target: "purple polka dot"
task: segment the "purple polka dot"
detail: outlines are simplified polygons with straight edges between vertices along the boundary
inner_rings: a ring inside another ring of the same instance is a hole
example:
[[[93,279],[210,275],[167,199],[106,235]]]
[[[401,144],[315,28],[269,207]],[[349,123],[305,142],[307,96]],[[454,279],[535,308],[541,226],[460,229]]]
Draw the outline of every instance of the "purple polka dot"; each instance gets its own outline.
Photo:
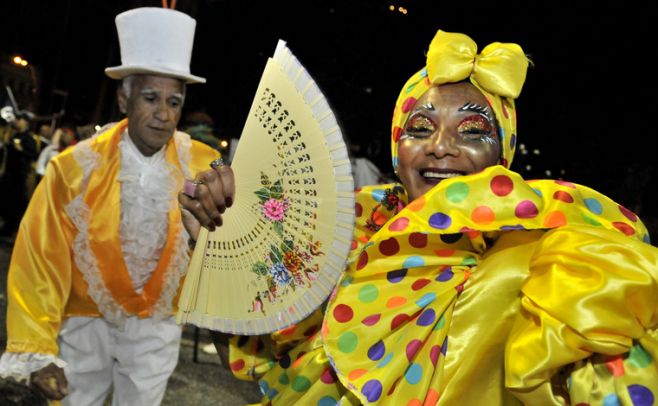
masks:
[[[505,231],[512,230],[525,230],[525,227],[521,225],[510,225],[506,226],[501,226],[500,229]]]
[[[370,360],[376,361],[382,358],[386,351],[385,346],[382,340],[379,340],[379,341],[370,347],[368,351],[368,356]]]
[[[434,228],[441,229],[445,229],[450,226],[452,222],[451,218],[447,215],[439,212],[432,215],[429,220],[429,225]]]
[[[447,351],[448,339],[448,337],[446,336],[443,343],[441,347],[441,353],[445,356]]]
[[[513,133],[510,139],[510,148],[513,150],[515,148],[516,142],[516,135],[514,134]]]
[[[653,394],[650,389],[642,385],[637,384],[628,386],[629,394],[632,400],[634,406],[650,406],[654,404],[655,399]]]
[[[397,270],[391,271],[387,273],[387,278],[390,283],[397,283],[403,280],[403,279],[406,275],[407,271],[408,270],[404,268]]]
[[[454,274],[451,268],[451,267],[450,267],[444,270],[440,273],[436,279],[437,281],[444,282],[448,281],[453,278]]]
[[[363,394],[369,402],[373,402],[377,401],[380,397],[382,392],[382,384],[376,379],[372,379],[364,384],[362,391]]]
[[[538,209],[532,201],[528,200],[523,200],[517,205],[515,209],[515,213],[516,217],[521,218],[535,218],[538,214]]]
[[[418,318],[416,324],[420,326],[427,326],[432,325],[436,317],[435,311],[432,309],[426,309]]]

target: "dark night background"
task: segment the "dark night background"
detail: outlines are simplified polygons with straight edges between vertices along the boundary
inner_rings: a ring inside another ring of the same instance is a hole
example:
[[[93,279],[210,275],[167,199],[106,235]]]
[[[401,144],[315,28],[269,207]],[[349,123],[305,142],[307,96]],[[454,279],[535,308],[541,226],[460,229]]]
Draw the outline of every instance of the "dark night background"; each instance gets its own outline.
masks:
[[[579,2],[548,2],[404,0],[371,1],[343,0],[289,1],[179,0],[175,7],[198,20],[191,73],[208,78],[208,84],[189,86],[186,111],[205,110],[214,118],[219,135],[226,138],[239,136],[267,57],[272,54],[279,38],[284,40],[317,81],[332,104],[348,138],[367,147],[371,159],[386,171],[390,170],[388,137],[391,113],[397,94],[407,78],[424,64],[424,53],[437,29],[467,33],[477,42],[480,49],[492,41],[519,43],[534,62],[517,105],[519,142],[527,146],[528,155],[518,153],[512,167],[527,178],[559,177],[597,189],[641,215],[650,224],[658,215],[656,167],[654,100],[650,58],[655,46],[650,30],[655,23],[648,2],[613,1]],[[67,91],[65,124],[103,123],[117,119],[114,82],[104,76],[103,68],[121,64],[114,18],[120,11],[141,6],[161,6],[161,1],[35,0],[3,1],[0,55],[8,61],[12,54],[20,54],[32,64],[38,73],[39,96],[34,108],[43,115],[59,109],[63,101],[60,91]],[[399,6],[408,9],[406,16],[397,10]]]

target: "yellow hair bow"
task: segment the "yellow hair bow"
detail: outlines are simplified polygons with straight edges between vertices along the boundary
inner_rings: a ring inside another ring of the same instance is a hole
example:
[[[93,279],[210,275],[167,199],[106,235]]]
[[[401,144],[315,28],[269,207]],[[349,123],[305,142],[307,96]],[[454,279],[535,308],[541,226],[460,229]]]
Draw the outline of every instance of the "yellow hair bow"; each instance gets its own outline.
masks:
[[[464,34],[458,33],[450,33],[439,30],[431,42],[429,51],[427,55],[427,70],[430,81],[434,84],[439,84],[456,82],[470,78],[481,88],[493,94],[514,99],[518,97],[525,81],[528,64],[528,60],[519,44],[494,42],[485,47],[480,54],[477,54],[477,45],[471,38]]]

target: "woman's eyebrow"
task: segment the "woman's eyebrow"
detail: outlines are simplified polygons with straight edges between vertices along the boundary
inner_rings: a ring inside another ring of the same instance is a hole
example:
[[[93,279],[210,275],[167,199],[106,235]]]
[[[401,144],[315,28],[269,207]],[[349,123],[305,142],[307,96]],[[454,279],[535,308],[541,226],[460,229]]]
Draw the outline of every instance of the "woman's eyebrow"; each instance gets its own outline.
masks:
[[[434,105],[430,102],[428,102],[424,104],[420,106],[419,106],[412,111],[411,116],[419,111],[424,110],[434,111],[435,109]]]
[[[491,114],[490,110],[488,106],[484,106],[474,103],[468,102],[458,109],[458,112],[470,111],[484,116],[488,119],[491,120],[493,119],[490,114]]]

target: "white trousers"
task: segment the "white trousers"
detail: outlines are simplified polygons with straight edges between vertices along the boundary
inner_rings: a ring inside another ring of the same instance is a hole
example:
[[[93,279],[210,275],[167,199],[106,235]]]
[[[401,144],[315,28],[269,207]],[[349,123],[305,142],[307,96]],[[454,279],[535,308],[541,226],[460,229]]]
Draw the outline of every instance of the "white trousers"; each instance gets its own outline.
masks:
[[[124,327],[120,329],[108,323],[103,318],[74,317],[65,321],[60,332],[59,339],[60,358],[68,363],[64,370],[69,386],[69,393],[62,401],[63,406],[102,406],[112,389],[112,406],[154,406],[160,404],[164,395],[168,379],[177,365],[182,331],[182,327],[176,324],[174,317],[160,321],[132,317],[127,319]]]

